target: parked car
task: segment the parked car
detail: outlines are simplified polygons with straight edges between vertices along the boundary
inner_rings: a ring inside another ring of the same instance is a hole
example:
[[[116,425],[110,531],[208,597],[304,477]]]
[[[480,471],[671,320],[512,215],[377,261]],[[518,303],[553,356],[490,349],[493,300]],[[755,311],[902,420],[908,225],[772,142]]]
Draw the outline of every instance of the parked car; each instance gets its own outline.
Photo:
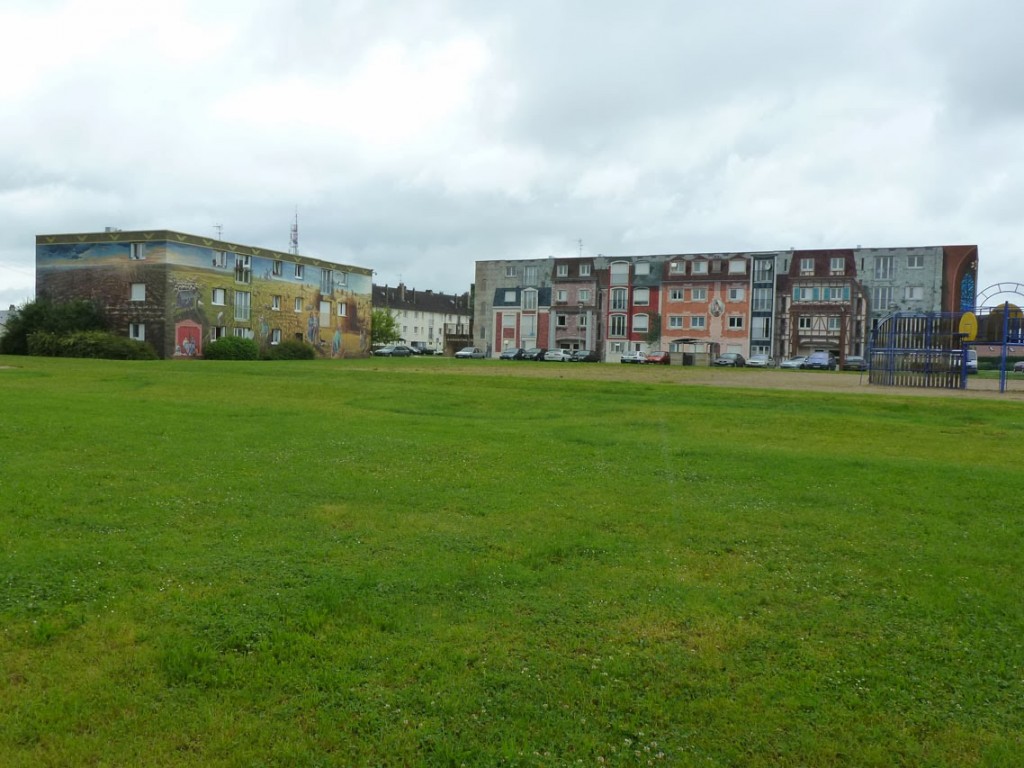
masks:
[[[814,352],[808,356],[801,367],[805,369],[837,370],[838,366],[835,356],[830,352],[820,352]]]
[[[807,358],[806,356],[795,356],[782,362],[779,367],[785,369],[798,369],[802,368]]]
[[[545,348],[541,348],[534,347],[525,350],[523,356],[519,359],[526,360],[531,360],[538,361],[542,360],[546,350]]]
[[[670,354],[666,351],[657,350],[647,354],[647,358],[646,362],[649,364],[655,364],[670,365]]]
[[[1013,372],[1024,373],[1024,361],[1019,361],[1014,363],[1013,368]]]
[[[868,370],[869,365],[867,359],[861,356],[846,356],[842,364],[842,369],[845,370],[864,371]]]
[[[621,363],[639,364],[643,364],[647,362],[647,354],[641,351],[627,351],[621,355],[620,360]]]
[[[523,348],[508,348],[501,352],[498,359],[507,360],[519,360],[523,358],[525,351]]]
[[[572,354],[572,362],[599,362],[599,357],[597,351],[581,349],[579,350],[575,350]]]
[[[762,368],[775,367],[775,361],[770,355],[764,354],[756,354],[746,361],[746,365],[749,367],[760,367]]]
[[[454,356],[457,358],[475,358],[479,359],[484,357],[484,352],[478,348],[470,346],[471,347],[465,347],[456,352]]]
[[[543,360],[547,361],[568,362],[572,360],[572,351],[568,349],[563,349],[550,349],[545,352]]]
[[[978,374],[978,357],[976,349],[967,349],[967,359],[966,368],[968,374]]]
[[[745,359],[740,353],[730,352],[720,354],[715,360],[713,364],[719,366],[744,367],[746,363]]]
[[[401,357],[414,355],[414,353],[409,346],[395,344],[397,345],[387,345],[378,349],[373,352],[373,355],[378,356]]]

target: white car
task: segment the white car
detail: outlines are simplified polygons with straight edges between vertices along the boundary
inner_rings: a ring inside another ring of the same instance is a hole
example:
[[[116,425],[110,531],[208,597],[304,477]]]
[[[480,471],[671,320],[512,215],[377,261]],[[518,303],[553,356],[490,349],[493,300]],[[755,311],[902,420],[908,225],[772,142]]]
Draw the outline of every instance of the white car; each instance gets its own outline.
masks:
[[[567,362],[572,361],[572,351],[565,349],[549,349],[544,353],[543,360],[546,361],[550,361]]]
[[[454,354],[455,358],[484,358],[484,354],[483,351],[475,347],[464,347]]]
[[[620,358],[620,363],[643,364],[647,363],[647,354],[641,351],[624,352]]]
[[[746,366],[751,367],[760,367],[764,368],[775,367],[775,362],[773,358],[766,354],[757,354],[750,357],[746,362]]]

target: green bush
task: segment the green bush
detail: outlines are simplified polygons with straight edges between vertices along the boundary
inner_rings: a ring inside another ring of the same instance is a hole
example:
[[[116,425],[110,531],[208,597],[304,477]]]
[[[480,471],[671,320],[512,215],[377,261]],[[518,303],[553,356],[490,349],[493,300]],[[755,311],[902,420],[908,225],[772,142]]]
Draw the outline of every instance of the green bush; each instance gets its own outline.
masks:
[[[254,340],[231,336],[219,339],[206,345],[203,350],[203,357],[208,360],[257,360],[260,356],[258,345]]]
[[[18,355],[35,354],[29,350],[28,338],[35,333],[43,332],[62,337],[68,334],[80,331],[105,331],[108,326],[102,310],[97,304],[86,300],[78,300],[62,303],[53,303],[43,296],[23,305],[12,312],[6,323],[6,331],[0,338],[0,354]]]
[[[102,331],[83,331],[61,334],[42,331],[37,331],[27,336],[27,351],[29,355],[40,356],[130,360],[144,360],[159,359],[151,345]]]
[[[312,345],[297,339],[289,339],[271,347],[265,357],[270,360],[307,360],[316,358],[316,352]]]

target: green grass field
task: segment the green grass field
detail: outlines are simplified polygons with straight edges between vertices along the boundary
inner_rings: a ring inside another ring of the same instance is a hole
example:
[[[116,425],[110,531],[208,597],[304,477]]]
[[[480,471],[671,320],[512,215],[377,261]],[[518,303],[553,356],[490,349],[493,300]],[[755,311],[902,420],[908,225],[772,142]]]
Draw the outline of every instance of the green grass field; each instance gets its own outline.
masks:
[[[1024,404],[1002,400],[733,389],[651,381],[643,369],[622,371],[619,380],[517,375],[527,368],[490,361],[231,363],[148,363],[1,358],[0,501],[0,766],[486,766],[639,765],[764,766],[1019,765],[1024,751],[1024,526],[1020,513]]]

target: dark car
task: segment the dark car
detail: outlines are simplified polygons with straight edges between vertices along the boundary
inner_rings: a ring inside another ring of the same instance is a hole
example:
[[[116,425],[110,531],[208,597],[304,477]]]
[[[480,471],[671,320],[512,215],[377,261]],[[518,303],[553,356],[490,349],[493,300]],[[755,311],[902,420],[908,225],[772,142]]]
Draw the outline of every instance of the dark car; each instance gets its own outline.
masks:
[[[533,347],[525,350],[521,359],[526,360],[543,361],[544,355],[547,349],[543,348]]]
[[[498,359],[505,360],[518,360],[523,359],[525,351],[523,348],[508,348],[501,352]]]
[[[842,370],[864,371],[868,370],[869,365],[867,359],[861,356],[846,356],[842,364]]]
[[[599,357],[597,352],[593,350],[588,350],[582,349],[573,351],[571,362],[599,362]]]
[[[414,353],[410,347],[403,345],[387,345],[374,351],[373,355],[378,356],[401,357],[414,355]]]
[[[837,371],[838,365],[835,356],[830,352],[820,352],[814,352],[808,356],[801,368]]]
[[[669,352],[657,350],[648,353],[646,362],[649,364],[653,364],[670,365],[670,356]]]
[[[714,366],[720,366],[745,367],[745,359],[740,353],[728,352],[719,355],[714,361]]]

